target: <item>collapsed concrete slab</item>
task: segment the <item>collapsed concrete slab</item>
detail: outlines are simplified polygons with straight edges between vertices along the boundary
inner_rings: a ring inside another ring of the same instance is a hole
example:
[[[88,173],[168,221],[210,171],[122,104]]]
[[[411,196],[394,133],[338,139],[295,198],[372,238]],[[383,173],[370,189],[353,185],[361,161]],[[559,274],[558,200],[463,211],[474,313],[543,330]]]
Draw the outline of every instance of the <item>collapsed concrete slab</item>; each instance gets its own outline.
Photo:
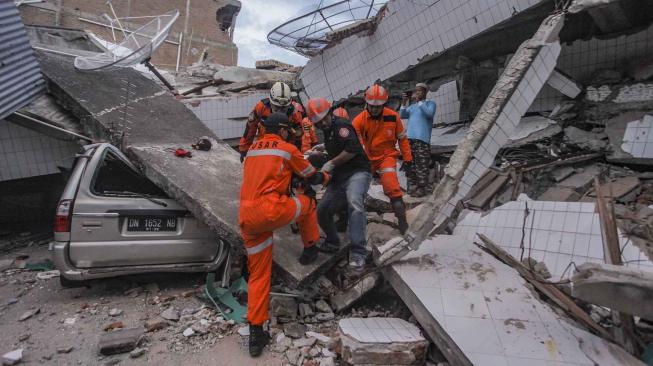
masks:
[[[533,364],[582,365],[643,365],[638,360],[619,347],[571,323],[569,319],[560,315],[534,293],[516,270],[506,265],[474,245],[472,240],[459,236],[439,235],[428,239],[416,251],[408,254],[399,261],[386,268],[383,273],[421,325],[452,365],[529,365]]]
[[[572,283],[572,295],[590,303],[608,307],[625,313],[639,316],[649,319],[653,319],[653,308],[651,304],[653,300],[653,271],[642,271],[616,265],[593,263],[585,263],[577,268],[576,272],[571,279]]]
[[[606,122],[606,128],[605,132],[609,139],[612,149],[611,153],[606,157],[608,161],[617,163],[653,165],[653,116],[649,115],[644,112],[630,112],[611,119]]]
[[[84,72],[76,70],[73,65],[73,58],[43,52],[39,52],[38,57],[47,80],[49,90],[59,104],[70,110],[81,122],[81,129],[87,134],[99,140],[109,141],[118,146],[141,167],[145,175],[191,211],[197,217],[206,223],[223,239],[236,248],[243,247],[238,225],[239,192],[242,179],[242,166],[235,151],[225,144],[187,108],[159,85],[130,68],[106,71]],[[300,286],[321,274],[339,257],[321,254],[315,263],[302,267],[297,261],[302,249],[301,240],[288,229],[279,231],[275,238],[274,261],[276,270],[291,286]],[[209,152],[198,151],[189,159],[175,157],[174,150],[181,147],[188,149],[202,136],[208,136],[213,142],[213,148]]]

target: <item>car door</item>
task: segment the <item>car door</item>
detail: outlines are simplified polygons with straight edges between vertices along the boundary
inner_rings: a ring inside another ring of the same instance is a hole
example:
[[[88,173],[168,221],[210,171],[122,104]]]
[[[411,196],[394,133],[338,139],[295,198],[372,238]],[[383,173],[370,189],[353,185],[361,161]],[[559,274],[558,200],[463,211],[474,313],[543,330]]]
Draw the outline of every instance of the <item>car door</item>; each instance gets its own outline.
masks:
[[[195,219],[185,208],[169,197],[160,189],[138,171],[118,149],[109,144],[100,144],[93,154],[81,179],[78,191],[74,201],[70,235],[69,260],[78,268],[155,265],[181,263],[210,262],[217,256],[219,249],[218,239],[207,226]]]

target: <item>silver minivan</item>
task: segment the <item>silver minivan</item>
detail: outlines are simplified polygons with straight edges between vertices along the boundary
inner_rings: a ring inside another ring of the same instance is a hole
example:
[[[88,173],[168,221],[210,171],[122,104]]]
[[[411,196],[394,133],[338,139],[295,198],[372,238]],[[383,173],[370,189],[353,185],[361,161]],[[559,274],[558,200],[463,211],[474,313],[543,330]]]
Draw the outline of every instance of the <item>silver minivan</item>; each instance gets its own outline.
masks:
[[[56,211],[54,241],[51,246],[55,267],[60,270],[61,285],[69,286],[83,280],[149,272],[208,272],[217,270],[227,257],[229,249],[206,225],[195,218],[182,206],[142,175],[123,153],[111,144],[103,143],[84,146],[82,153],[77,155]]]

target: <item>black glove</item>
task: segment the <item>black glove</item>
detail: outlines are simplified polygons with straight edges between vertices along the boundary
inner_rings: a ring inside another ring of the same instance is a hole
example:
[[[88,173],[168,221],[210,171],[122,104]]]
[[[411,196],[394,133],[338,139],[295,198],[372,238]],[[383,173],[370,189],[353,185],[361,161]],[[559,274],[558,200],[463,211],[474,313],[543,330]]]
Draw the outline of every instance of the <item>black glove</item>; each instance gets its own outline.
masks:
[[[404,161],[402,164],[401,168],[400,166],[400,171],[404,171],[407,176],[412,174],[413,170],[413,162],[411,161]]]
[[[240,154],[240,161],[242,164],[247,154],[247,151],[241,151]]]

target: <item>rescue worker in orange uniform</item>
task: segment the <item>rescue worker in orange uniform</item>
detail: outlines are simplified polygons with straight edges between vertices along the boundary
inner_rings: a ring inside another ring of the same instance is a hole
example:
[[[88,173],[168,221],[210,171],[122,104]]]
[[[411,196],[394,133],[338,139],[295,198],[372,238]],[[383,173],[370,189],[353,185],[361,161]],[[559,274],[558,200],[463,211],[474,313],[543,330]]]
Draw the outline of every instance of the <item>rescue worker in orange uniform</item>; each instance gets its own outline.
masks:
[[[403,160],[402,168],[409,174],[413,160],[405,129],[399,115],[393,110],[384,106],[388,100],[388,91],[380,85],[375,84],[365,91],[366,109],[354,118],[352,123],[372,165],[372,171],[378,173],[385,195],[390,198],[394,213],[398,220],[399,230],[403,236],[409,227],[406,218],[406,209],[396,170],[397,158],[400,154],[395,147],[398,142]]]
[[[262,137],[265,132],[261,122],[270,115],[275,112],[280,112],[286,115],[290,123],[291,141],[299,148],[301,145],[302,121],[302,114],[296,110],[294,105],[291,101],[291,90],[289,86],[282,82],[276,82],[270,90],[269,98],[263,99],[257,103],[254,109],[250,114],[242,137],[240,138],[239,145],[240,158],[242,163],[249,148],[256,138]]]
[[[304,153],[310,150],[314,146],[318,143],[318,140],[313,123],[308,119],[305,113],[304,109],[299,103],[293,102],[295,109],[301,114],[302,118],[302,130],[301,145],[300,152]]]
[[[318,257],[318,249],[315,245],[319,238],[319,232],[315,199],[303,194],[292,196],[288,195],[293,173],[312,185],[326,184],[330,176],[325,172],[318,172],[303,156],[295,146],[287,142],[290,127],[287,117],[284,113],[274,113],[264,120],[265,135],[253,144],[248,151],[244,160],[244,172],[240,195],[239,223],[248,258],[248,311],[247,315],[250,331],[249,352],[252,357],[258,357],[269,340],[269,335],[263,329],[264,322],[269,319],[269,295],[271,279],[273,230],[297,222],[304,247],[299,261],[303,266],[312,262]]]

